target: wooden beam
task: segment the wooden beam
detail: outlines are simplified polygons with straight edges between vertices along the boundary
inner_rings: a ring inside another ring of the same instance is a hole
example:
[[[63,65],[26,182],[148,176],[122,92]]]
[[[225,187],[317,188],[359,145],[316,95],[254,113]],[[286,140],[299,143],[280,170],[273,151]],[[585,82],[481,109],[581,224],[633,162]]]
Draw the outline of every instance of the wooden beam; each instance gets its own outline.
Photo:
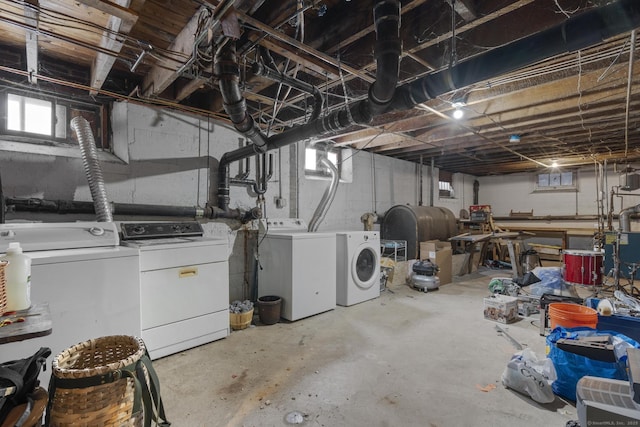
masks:
[[[338,70],[331,67],[327,67],[327,64],[315,58],[310,58],[306,56],[302,56],[300,52],[296,52],[289,49],[280,42],[263,38],[255,34],[251,34],[248,38],[253,41],[257,41],[260,45],[278,54],[300,64],[305,67],[323,76],[326,76],[331,79],[338,79]]]
[[[104,31],[100,42],[100,47],[119,53],[124,43],[117,38],[119,34],[128,34],[131,30],[137,21],[139,15],[129,13],[127,8],[130,4],[131,0],[114,0],[114,2],[108,6],[104,7],[105,2],[99,1],[99,6],[119,15],[110,15],[107,25],[108,31]],[[98,51],[91,67],[91,94],[95,96],[103,85],[115,62],[116,57]],[[145,0],[141,0],[140,3],[144,3]]]
[[[77,0],[78,2],[107,14],[125,21],[130,21],[135,23],[138,19],[138,14],[133,10],[128,8],[130,0],[125,1],[121,0],[106,1],[104,0]]]
[[[142,93],[143,97],[152,97],[160,94],[179,77],[181,67],[185,64],[177,60],[170,60],[167,67],[154,66],[147,74],[144,79],[142,89]],[[201,12],[206,8],[203,6],[198,10],[175,38],[167,50],[177,52],[191,56],[197,35],[198,24]]]
[[[36,31],[27,30],[25,30],[26,46],[27,72],[29,73],[28,82],[32,84],[37,84],[38,64],[38,36]],[[38,4],[38,0],[28,0],[25,2],[24,9],[25,23],[37,29],[38,23],[38,14],[37,10]]]
[[[194,92],[205,87],[208,79],[204,79],[199,77],[192,79],[183,86],[177,89],[175,99],[178,103],[185,99],[189,96]]]
[[[329,47],[327,51],[330,53],[335,53],[340,49],[351,44],[367,35],[375,30],[372,13],[369,13],[369,20],[370,24],[356,32],[351,36],[345,39],[331,47]],[[415,8],[430,0],[412,0],[406,5],[401,7],[401,14],[407,13]]]
[[[454,4],[454,8],[455,12],[467,22],[472,21],[478,17],[475,11],[475,6],[471,0],[455,0]],[[451,0],[447,0],[447,3],[451,4]]]
[[[461,27],[456,29],[456,34],[458,35],[476,28],[491,21],[518,9],[534,2],[536,0],[520,0],[512,4],[487,15],[477,19]],[[409,53],[414,53],[425,49],[429,47],[450,39],[452,35],[452,31],[450,31],[435,38],[420,44],[406,51]]]
[[[327,71],[333,73],[335,69],[342,68],[344,71],[370,83],[374,82],[375,78],[348,65],[340,62],[336,59],[324,53],[312,48],[285,34],[275,30],[269,26],[245,14],[238,11],[237,13],[240,20],[252,26],[258,30],[264,32],[270,36],[282,41],[295,48],[319,59],[335,68],[328,68]]]
[[[220,25],[222,28],[223,33],[225,33],[225,29],[230,29],[230,34],[225,35],[233,39],[240,37],[240,29],[235,10],[231,9],[230,11],[226,12],[223,11],[224,17],[219,20]],[[175,101],[180,102],[205,85],[209,79],[198,76],[185,85],[178,89]],[[213,63],[206,71],[213,75],[213,69],[212,71]],[[215,13],[214,15],[214,19],[218,19]]]

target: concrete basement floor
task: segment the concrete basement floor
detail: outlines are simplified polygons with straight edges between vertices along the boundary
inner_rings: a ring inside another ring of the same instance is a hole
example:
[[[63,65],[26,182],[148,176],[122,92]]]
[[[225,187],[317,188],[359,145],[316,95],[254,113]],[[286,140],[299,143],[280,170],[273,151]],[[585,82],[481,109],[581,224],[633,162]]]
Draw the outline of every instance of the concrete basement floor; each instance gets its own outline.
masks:
[[[530,348],[540,357],[545,354],[545,340],[539,333],[537,314],[506,326],[483,318],[483,297],[487,295],[490,276],[509,276],[503,271],[487,271],[455,278],[454,283],[441,286],[437,291],[422,293],[402,284],[389,286],[379,298],[349,307],[343,307],[302,320],[261,326],[256,315],[254,321],[255,327],[233,332],[225,339],[154,361],[159,378],[167,416],[174,426],[288,426],[287,417],[295,421],[294,410],[301,414],[302,425],[335,427],[340,426],[523,427],[564,426],[568,420],[578,420],[575,406],[556,397],[555,403],[541,405],[526,396],[505,388],[500,379],[508,361],[516,350],[509,340],[497,332],[495,326],[499,325],[521,344]]]

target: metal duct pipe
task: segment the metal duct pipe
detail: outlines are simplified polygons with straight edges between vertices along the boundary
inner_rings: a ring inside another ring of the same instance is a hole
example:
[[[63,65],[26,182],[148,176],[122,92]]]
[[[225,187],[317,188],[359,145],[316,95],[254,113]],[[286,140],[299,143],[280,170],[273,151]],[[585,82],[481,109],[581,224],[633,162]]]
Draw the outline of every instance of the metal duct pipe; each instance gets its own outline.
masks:
[[[224,108],[237,130],[254,143],[238,150],[245,153],[245,149],[249,148],[250,154],[237,158],[233,156],[223,155],[219,163],[218,200],[219,207],[224,210],[228,209],[230,180],[228,167],[231,162],[245,158],[252,154],[265,152],[267,148],[267,143],[266,139],[247,111],[246,103],[239,86],[240,71],[237,60],[235,43],[227,43],[215,54],[214,73],[219,79],[219,85],[224,104]]]
[[[330,185],[326,188],[322,198],[313,215],[308,227],[308,232],[316,232],[320,224],[324,219],[333,201],[339,182],[339,176],[338,171],[334,164],[325,156],[324,156],[318,161],[323,165],[329,169],[331,176],[331,180]]]
[[[276,70],[274,70],[261,63],[258,62],[253,65],[252,70],[254,74],[265,77],[279,83],[285,84],[291,87],[308,93],[312,95],[314,99],[313,110],[309,120],[316,120],[320,115],[324,102],[323,96],[318,88],[310,84],[282,73]]]
[[[7,198],[6,203],[11,206],[17,211],[44,212],[63,214],[94,214],[96,211],[95,203],[82,201],[52,200],[32,198],[27,199]],[[203,209],[195,207],[167,206],[153,205],[129,204],[112,203],[112,210],[114,214],[121,215],[171,216],[198,218],[203,218]]]
[[[419,170],[419,198],[418,205],[421,206],[423,205],[423,170],[422,172],[423,164],[423,157],[421,153],[420,157]]]
[[[247,211],[240,209],[228,209],[224,210],[220,208],[212,206],[208,206],[205,210],[205,217],[212,219],[227,219],[238,220],[242,222],[243,224],[256,219],[260,219],[262,216],[262,211],[259,207],[255,207]]]
[[[387,107],[394,95],[398,80],[400,58],[402,47],[400,39],[400,3],[395,0],[387,0],[376,3],[373,10],[376,33],[375,55],[377,64],[376,81],[369,87],[368,102],[373,116],[381,114]]]
[[[243,174],[244,178],[230,178],[230,183],[232,184],[241,185],[253,188],[253,191],[257,194],[264,194],[267,189],[267,183],[271,178],[273,174],[273,155],[269,153],[268,162],[268,173],[266,167],[266,159],[265,161],[266,154],[256,155],[260,157],[256,162],[262,162],[262,167],[261,169],[257,163],[256,172],[256,179],[252,180],[246,178],[247,175]],[[247,163],[247,170],[248,168],[248,161]]]
[[[429,202],[429,206],[433,207],[434,206],[435,188],[439,189],[439,180],[437,176],[436,178],[435,165],[435,158],[431,156],[430,167],[431,179],[430,183]]]
[[[399,59],[401,52],[401,42],[399,37],[400,15],[400,3],[396,0],[383,0],[377,2],[374,7],[374,20],[376,32],[376,59],[377,65],[376,80],[370,87],[367,99],[356,102],[319,119],[270,137],[268,141],[268,150],[278,148],[309,138],[341,130],[353,125],[370,123],[374,117],[389,109],[390,105],[393,100],[397,84],[399,71]]]
[[[229,184],[228,163],[240,160],[257,153],[280,148],[308,138],[343,129],[355,124],[368,124],[374,116],[389,108],[397,84],[401,46],[399,35],[400,13],[400,2],[396,0],[380,0],[374,5],[374,17],[377,37],[376,48],[377,70],[377,80],[369,90],[369,99],[360,101],[335,112],[279,134],[269,137],[266,146],[261,141],[224,154],[221,159],[219,167],[218,206],[227,210],[229,201]],[[240,120],[240,111],[246,112],[246,106],[239,89],[237,81],[239,75],[234,46],[233,53],[227,52],[216,56],[215,70],[217,75],[222,76],[222,71],[226,70],[227,77],[224,85],[221,77],[220,87],[225,99],[225,109],[229,115],[229,110],[236,112],[236,119]],[[225,63],[218,64],[219,59]],[[228,111],[226,103],[230,104]]]
[[[564,53],[571,52],[593,46],[598,43],[615,36],[632,30],[640,26],[640,3],[636,0],[619,0],[607,5],[573,16],[561,24],[527,37],[488,51],[475,57],[402,86],[396,91],[392,105],[393,110],[405,110],[443,94],[513,71],[542,60]]]
[[[113,222],[112,215],[106,193],[104,181],[101,170],[96,146],[92,131],[89,122],[81,116],[76,116],[71,121],[71,127],[76,133],[81,151],[84,169],[89,185],[98,221],[103,222]]]
[[[218,219],[230,219],[239,220],[244,223],[261,217],[261,211],[258,207],[247,211],[239,209],[229,209],[225,211],[216,207],[208,207],[204,208],[189,206],[172,206],[129,204],[113,203],[113,213],[120,215],[128,215],[133,216],[137,215],[171,217],[187,217],[197,219],[201,218]],[[34,198],[26,199],[6,198],[6,204],[10,206],[17,211],[40,212],[63,214],[92,214],[96,213],[95,206],[92,202],[38,199]]]
[[[622,210],[619,215],[619,223],[620,231],[625,232],[630,232],[630,216],[633,214],[640,213],[640,203],[638,205]]]

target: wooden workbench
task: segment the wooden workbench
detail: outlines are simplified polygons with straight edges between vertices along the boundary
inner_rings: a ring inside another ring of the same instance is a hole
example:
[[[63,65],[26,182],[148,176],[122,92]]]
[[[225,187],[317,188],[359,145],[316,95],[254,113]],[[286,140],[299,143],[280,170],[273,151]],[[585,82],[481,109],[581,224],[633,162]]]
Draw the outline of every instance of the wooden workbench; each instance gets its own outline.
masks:
[[[507,245],[514,278],[521,277],[522,273],[518,255],[517,256],[515,247],[520,241],[534,236],[534,234],[529,232],[495,232],[488,234],[476,234],[464,233],[449,239],[451,241],[465,243],[465,252],[469,254],[467,262],[467,275],[473,271],[473,262],[478,243],[482,243],[480,253],[479,266],[484,261],[489,243],[493,242],[499,244],[506,244]]]

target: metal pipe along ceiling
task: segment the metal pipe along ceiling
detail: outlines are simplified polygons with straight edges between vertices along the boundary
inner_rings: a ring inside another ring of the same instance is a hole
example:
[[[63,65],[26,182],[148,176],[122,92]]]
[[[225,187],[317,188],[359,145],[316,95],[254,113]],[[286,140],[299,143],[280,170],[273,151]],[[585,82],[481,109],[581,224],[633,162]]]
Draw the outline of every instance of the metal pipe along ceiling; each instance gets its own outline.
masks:
[[[561,24],[530,36],[491,50],[447,69],[434,73],[398,88],[393,104],[393,109],[398,110],[409,109],[416,105],[441,95],[515,70],[562,53],[571,52],[593,46],[607,39],[635,29],[640,26],[640,3],[636,0],[619,0],[607,5],[573,16]]]
[[[333,113],[278,135],[274,135],[265,141],[255,125],[251,127],[246,124],[247,118],[246,104],[240,92],[238,83],[239,73],[234,47],[225,46],[217,56],[214,66],[216,73],[220,78],[220,89],[224,100],[225,108],[237,130],[249,137],[255,143],[223,155],[219,164],[218,205],[221,209],[228,209],[229,197],[229,178],[228,165],[232,162],[241,160],[256,153],[283,147],[307,138],[323,134],[355,124],[365,124],[370,122],[374,117],[387,109],[393,98],[398,79],[401,44],[399,36],[400,14],[400,4],[398,0],[379,0],[374,7],[374,17],[376,36],[377,80],[370,86],[368,99],[364,100]]]
[[[324,102],[323,97],[319,89],[310,84],[272,69],[261,63],[255,63],[252,68],[253,72],[257,75],[262,76],[277,82],[282,83],[294,88],[311,94],[314,98],[314,103],[312,113],[309,120],[316,120],[320,115]]]
[[[309,122],[268,138],[265,145],[260,142],[225,154],[220,162],[221,168],[231,162],[240,160],[259,151],[277,149],[305,139],[324,135],[341,130],[353,125],[369,123],[375,115],[394,110],[408,110],[421,103],[446,93],[492,78],[505,74],[559,54],[587,48],[617,35],[631,31],[640,26],[640,0],[620,0],[571,17],[562,24],[505,45],[409,83],[397,88],[398,65],[401,46],[398,35],[400,19],[399,1],[383,0],[376,3],[374,10],[377,40],[376,44],[377,78],[370,88],[368,99],[353,103],[324,117]],[[224,209],[228,200],[228,189],[224,189],[225,182],[220,182],[219,187],[219,206]],[[245,107],[241,94],[234,102]],[[233,87],[225,89],[238,95]],[[221,90],[225,93],[221,79]]]

